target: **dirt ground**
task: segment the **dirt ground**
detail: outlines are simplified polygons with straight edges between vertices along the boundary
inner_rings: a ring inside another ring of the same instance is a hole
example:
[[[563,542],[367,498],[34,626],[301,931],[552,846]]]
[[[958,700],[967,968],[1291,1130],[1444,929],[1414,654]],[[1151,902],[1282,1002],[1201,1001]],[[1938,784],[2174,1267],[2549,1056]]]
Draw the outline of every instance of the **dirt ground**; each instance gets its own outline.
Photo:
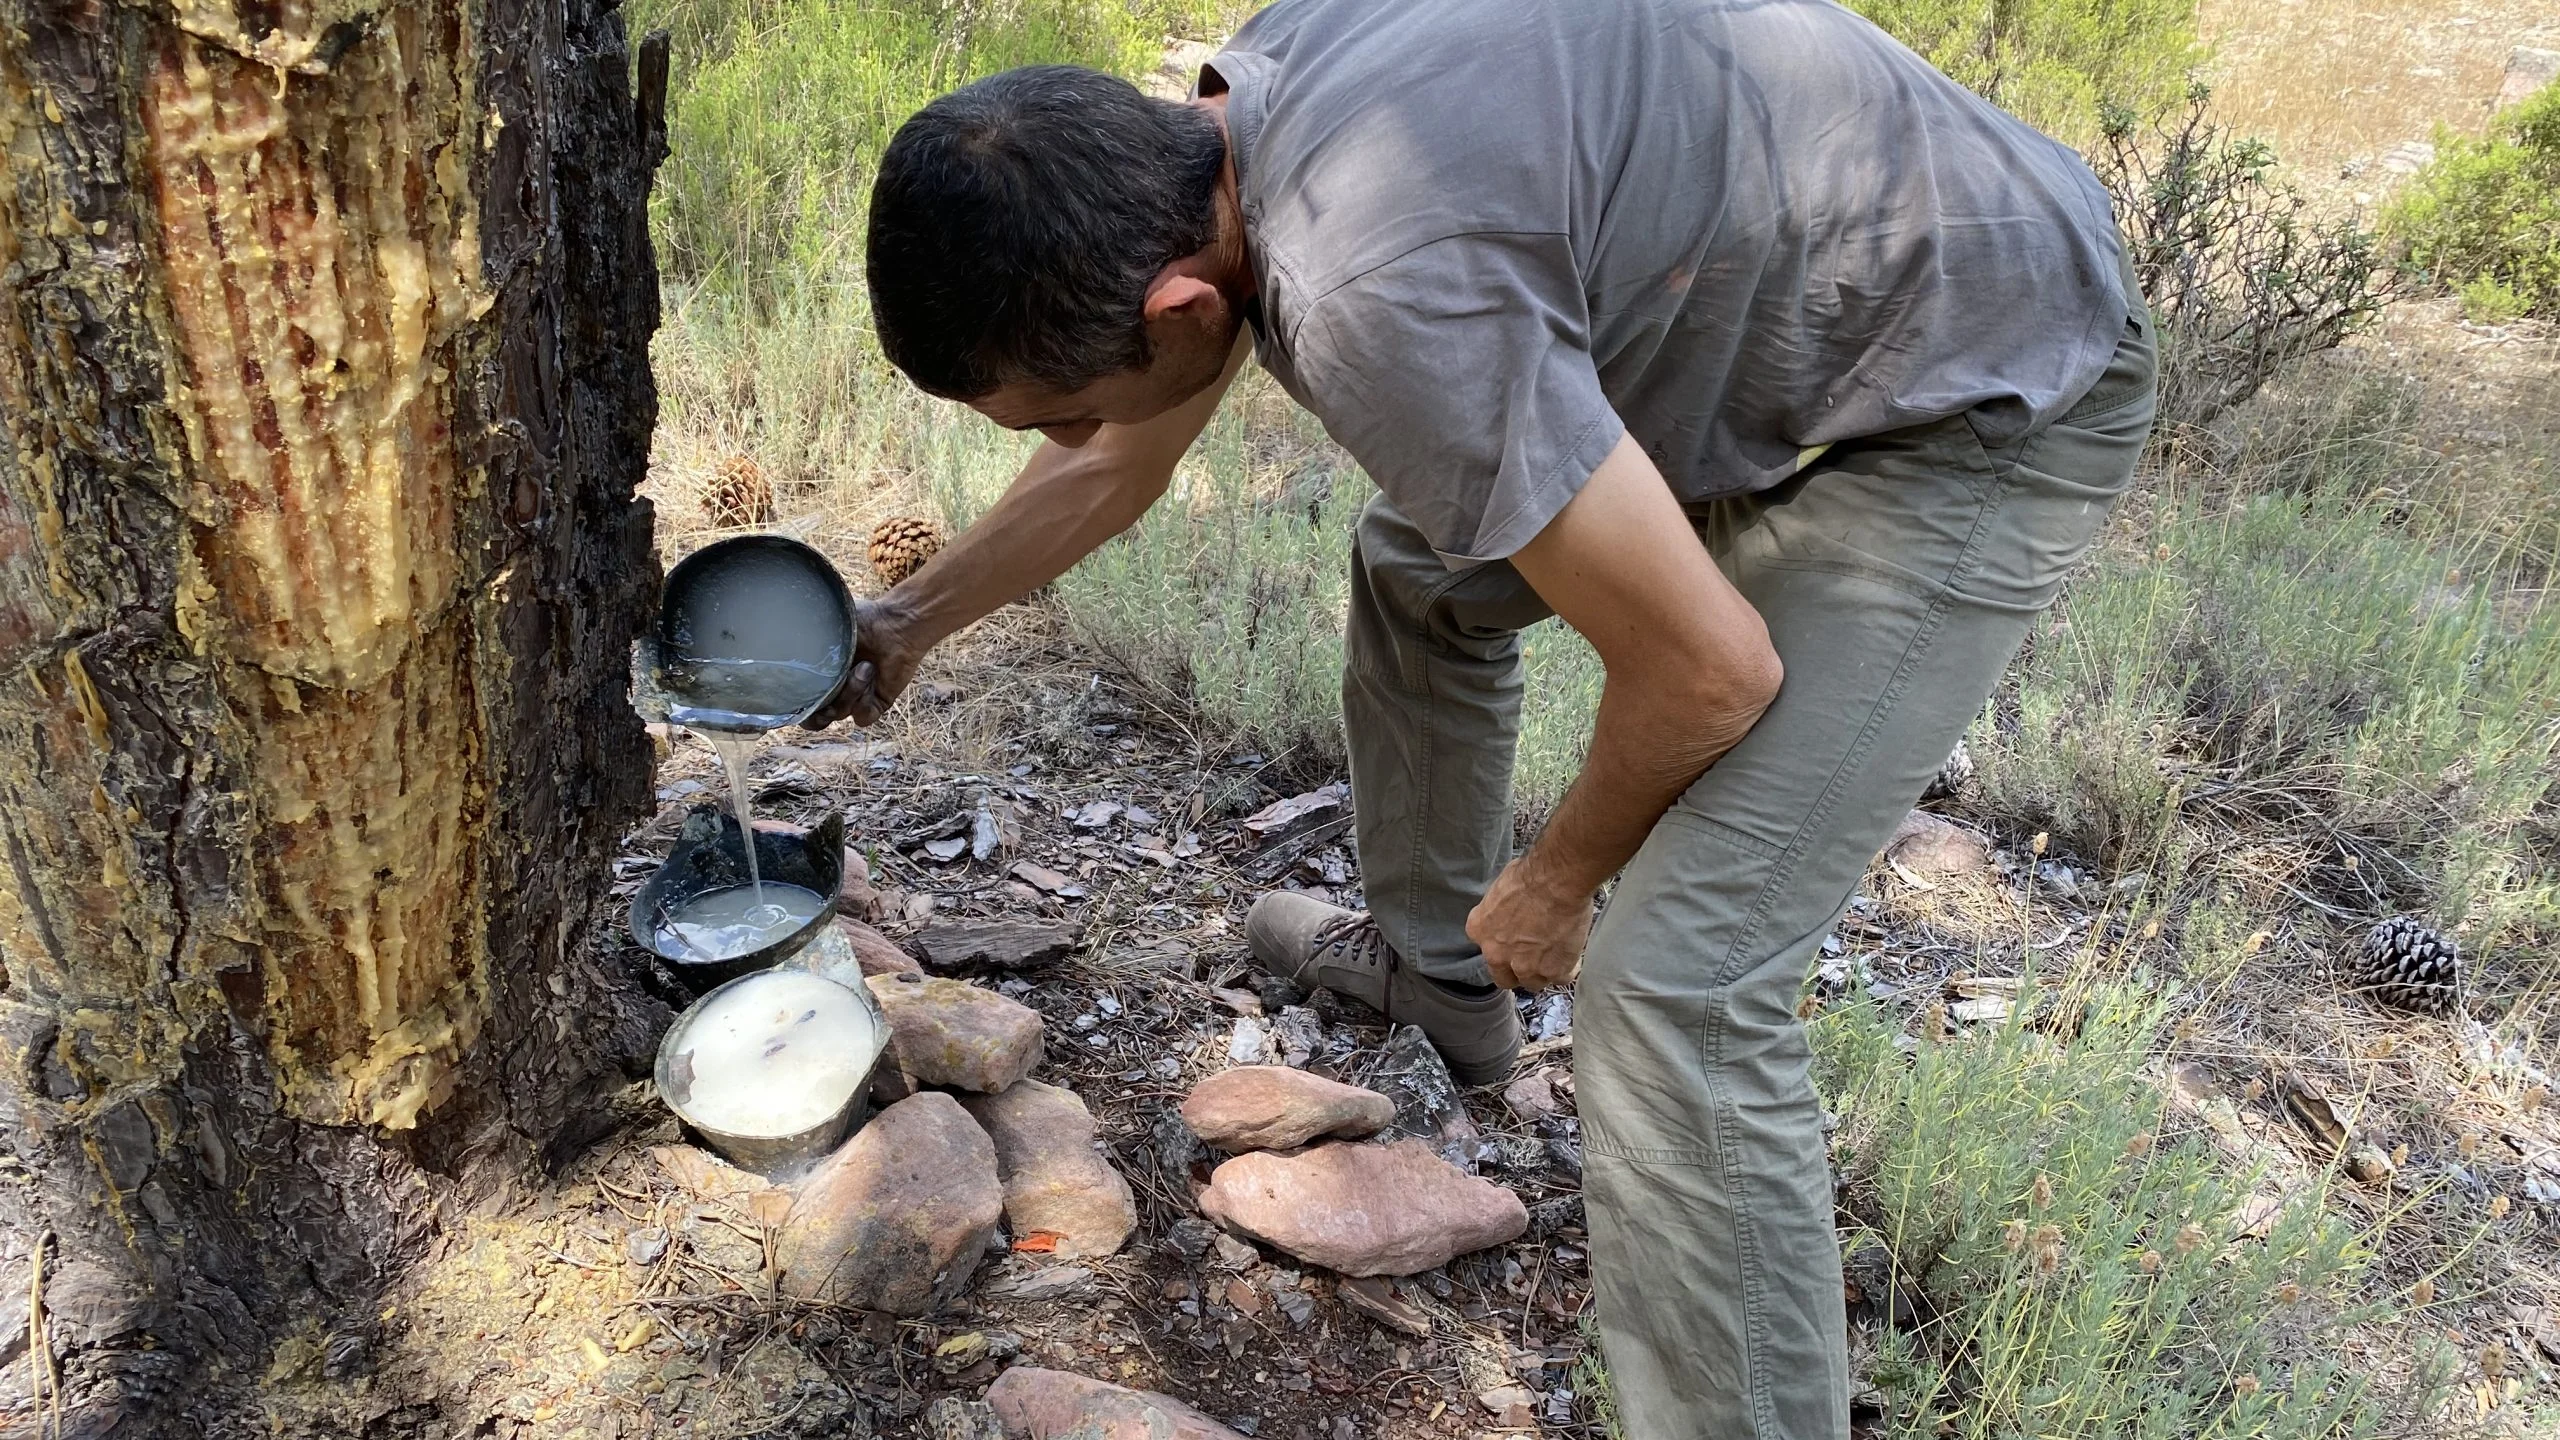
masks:
[[[359,1378],[336,1379],[329,1335],[286,1348],[268,1377],[277,1433],[551,1437],[917,1436],[925,1406],[944,1394],[973,1396],[1015,1359],[1078,1371],[1181,1397],[1260,1440],[1504,1434],[1474,1396],[1515,1380],[1534,1392],[1538,1434],[1599,1434],[1577,1370],[1587,1338],[1589,1282],[1570,1094],[1570,1001],[1533,1001],[1527,1070],[1564,1080],[1562,1114],[1524,1121],[1490,1088],[1465,1095],[1483,1175],[1519,1192],[1533,1219],[1524,1238],[1396,1286],[1404,1329],[1346,1305],[1333,1277],[1210,1233],[1189,1198],[1207,1163],[1162,1123],[1195,1079],[1228,1063],[1240,1020],[1296,1039],[1308,1068],[1361,1082],[1379,1067],[1385,1029],[1333,998],[1257,993],[1239,940],[1244,907],[1272,883],[1356,897],[1347,837],[1321,829],[1277,847],[1258,846],[1237,822],[1265,804],[1336,779],[1201,745],[1168,718],[1141,713],[1065,646],[1041,611],[1017,608],[937,659],[898,726],[770,745],[751,768],[759,815],[805,824],[838,810],[871,859],[897,934],[949,917],[1048,917],[1083,926],[1075,955],[1039,972],[977,976],[1043,1012],[1050,1037],[1039,1077],[1078,1091],[1137,1196],[1140,1228],[1119,1256],[1066,1263],[998,1247],[950,1312],[907,1320],[776,1298],[770,1263],[778,1196],[689,1191],[652,1151],[681,1137],[644,1082],[620,1097],[617,1131],[540,1186],[456,1219],[381,1324],[388,1341]],[[2428,1315],[2475,1353],[2494,1342],[2550,1384],[2535,1338],[2560,1293],[2560,1205],[2520,1203],[2537,1174],[2560,1181],[2560,1107],[2532,1110],[2520,1084],[2449,1085],[2459,1026],[2379,1018],[2334,988],[2317,935],[2272,936],[2250,992],[2207,998],[2160,1075],[2215,1104],[2174,1108],[2175,1125],[2213,1130],[2280,1195],[2318,1184],[2328,1162],[2264,1092],[2265,1055],[2283,1053],[2384,1120],[2372,1132],[2401,1150],[2399,1181],[2375,1191],[2333,1186],[2329,1198],[2382,1236],[2381,1286],[2451,1273]],[[1937,1023],[1949,978],[2014,970],[2055,934],[2108,939],[2129,966],[2145,958],[2104,907],[2060,899],[2016,848],[1975,882],[1923,891],[1880,866],[1834,947],[1912,1027]],[[615,901],[634,890],[690,806],[722,798],[716,764],[699,744],[681,740],[661,770],[661,815],[631,838]],[[2478,1190],[2519,1198],[2496,1231],[2449,1261],[2425,1212]],[[936,861],[924,847],[984,809],[1000,814],[1013,843],[985,860]],[[616,927],[597,937],[599,963],[645,963]],[[2376,1333],[2371,1361],[2387,1369],[2409,1337]],[[1024,860],[1053,873],[1054,895],[1012,876]],[[1881,1317],[1852,1303],[1861,1354]]]

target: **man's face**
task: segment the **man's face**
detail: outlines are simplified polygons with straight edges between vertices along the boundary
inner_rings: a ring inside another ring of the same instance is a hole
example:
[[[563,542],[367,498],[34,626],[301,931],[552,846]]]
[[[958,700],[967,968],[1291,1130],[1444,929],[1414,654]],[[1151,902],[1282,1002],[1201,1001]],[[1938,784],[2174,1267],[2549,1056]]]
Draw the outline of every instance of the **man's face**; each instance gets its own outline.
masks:
[[[1060,391],[1038,382],[1012,382],[967,403],[995,423],[1013,430],[1039,430],[1049,441],[1071,449],[1084,445],[1105,424],[1135,424],[1158,417],[1189,400],[1214,383],[1223,369],[1232,335],[1208,333],[1218,327],[1160,320],[1149,325],[1151,357],[1146,366],[1108,374],[1074,391]]]

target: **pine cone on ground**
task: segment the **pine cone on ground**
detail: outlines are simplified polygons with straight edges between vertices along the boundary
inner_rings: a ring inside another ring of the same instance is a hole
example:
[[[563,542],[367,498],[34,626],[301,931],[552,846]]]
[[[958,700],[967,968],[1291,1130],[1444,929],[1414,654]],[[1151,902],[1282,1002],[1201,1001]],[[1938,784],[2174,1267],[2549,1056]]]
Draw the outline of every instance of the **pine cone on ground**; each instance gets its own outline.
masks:
[[[1956,795],[1975,774],[1975,765],[1964,740],[1959,737],[1937,774],[1925,789],[1922,799],[1931,801]]]
[[[733,528],[771,524],[776,515],[772,486],[759,465],[751,456],[736,454],[721,459],[702,500],[706,521],[715,528]]]
[[[867,557],[872,570],[883,587],[895,586],[917,571],[941,550],[943,542],[939,527],[932,520],[913,516],[896,516],[884,520],[874,527],[868,542]]]
[[[2412,915],[2383,920],[2367,933],[2348,979],[2350,986],[2386,1006],[2431,1015],[2447,1015],[2460,1006],[2462,978],[2457,942]]]

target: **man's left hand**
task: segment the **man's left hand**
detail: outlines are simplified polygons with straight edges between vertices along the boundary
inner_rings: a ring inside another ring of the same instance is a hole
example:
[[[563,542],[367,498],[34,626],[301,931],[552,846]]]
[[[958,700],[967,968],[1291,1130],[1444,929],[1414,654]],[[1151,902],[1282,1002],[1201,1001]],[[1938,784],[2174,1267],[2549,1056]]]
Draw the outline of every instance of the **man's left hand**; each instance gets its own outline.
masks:
[[[1503,871],[1468,917],[1466,931],[1484,955],[1493,983],[1508,989],[1541,990],[1568,982],[1579,968],[1592,923],[1591,892],[1574,893],[1571,885],[1559,885],[1538,875],[1527,861],[1514,861]]]

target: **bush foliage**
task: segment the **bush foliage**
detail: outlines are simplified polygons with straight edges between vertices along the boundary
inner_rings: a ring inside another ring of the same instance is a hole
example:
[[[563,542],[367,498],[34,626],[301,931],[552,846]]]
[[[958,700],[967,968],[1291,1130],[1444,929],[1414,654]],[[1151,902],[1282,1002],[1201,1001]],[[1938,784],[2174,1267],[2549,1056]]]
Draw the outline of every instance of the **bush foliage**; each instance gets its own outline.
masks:
[[[2375,239],[2352,219],[2321,218],[2277,175],[2275,154],[2265,143],[2233,135],[2209,119],[2209,91],[2191,87],[2184,104],[2143,122],[2130,108],[2109,106],[2092,164],[2111,194],[2140,281],[2161,329],[2160,427],[2168,437],[2190,432],[2255,394],[2283,368],[2310,354],[2334,347],[2377,315],[2389,294],[2389,273]]]
[[[2439,137],[2439,154],[2391,208],[2385,226],[2411,265],[2438,282],[2461,289],[2474,317],[2494,322],[2526,314],[2560,318],[2560,81],[2499,116],[2485,138]]]
[[[2095,136],[2105,108],[2116,105],[2145,113],[2174,99],[2199,58],[2196,0],[1849,0],[1853,7],[1918,52],[1950,77],[2060,138],[2079,144]]]

